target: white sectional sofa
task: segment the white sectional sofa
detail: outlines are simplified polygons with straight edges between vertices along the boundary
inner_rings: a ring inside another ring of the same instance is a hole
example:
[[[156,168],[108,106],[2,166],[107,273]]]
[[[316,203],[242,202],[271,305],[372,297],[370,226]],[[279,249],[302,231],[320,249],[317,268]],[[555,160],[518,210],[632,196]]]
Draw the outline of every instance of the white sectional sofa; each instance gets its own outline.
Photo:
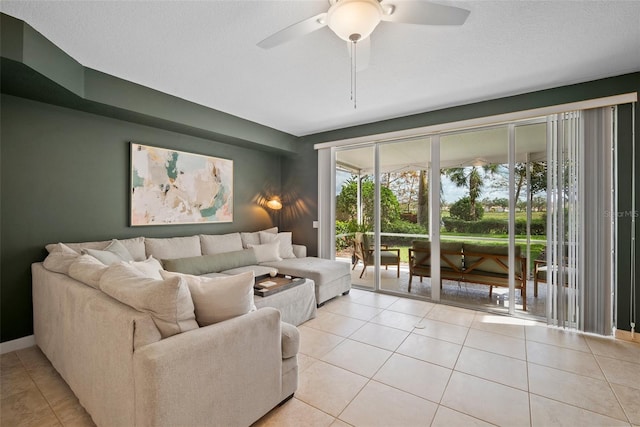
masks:
[[[204,235],[164,239],[138,238],[110,241],[47,245],[50,254],[44,262],[32,264],[33,285],[34,331],[36,342],[99,426],[162,426],[185,425],[212,426],[249,426],[297,390],[299,334],[295,326],[315,316],[317,299],[321,302],[350,290],[349,264],[306,257],[304,247],[291,245],[290,253],[280,252],[280,244],[273,246],[272,239],[288,240],[290,236],[267,229],[269,243],[260,244],[260,233],[235,233],[219,236]],[[198,318],[198,304],[183,295],[186,277],[218,277],[231,279],[268,273],[275,267],[282,273],[310,278],[303,284],[264,298],[256,296],[251,300],[254,309],[232,318],[203,326]],[[165,268],[210,270],[199,276],[188,276],[196,271],[162,272],[162,282],[138,272],[119,283],[115,270],[128,271],[135,264],[158,263],[153,258],[163,260]],[[73,275],[80,258],[91,259],[107,255],[114,247],[125,248],[131,262],[119,261],[107,267],[96,261],[100,274]],[[167,323],[166,318],[159,319],[163,306],[148,289],[172,289],[166,293],[177,302],[168,312],[176,316]],[[140,285],[137,297],[141,308],[120,297],[119,292],[129,286],[127,280]],[[155,283],[164,283],[162,288],[148,288]],[[60,253],[60,246],[74,253]]]

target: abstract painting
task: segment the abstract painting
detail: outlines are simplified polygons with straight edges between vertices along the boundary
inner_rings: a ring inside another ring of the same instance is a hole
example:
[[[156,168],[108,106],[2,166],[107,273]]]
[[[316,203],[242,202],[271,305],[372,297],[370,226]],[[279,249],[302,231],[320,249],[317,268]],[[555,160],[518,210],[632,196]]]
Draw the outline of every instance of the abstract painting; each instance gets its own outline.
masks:
[[[230,160],[131,143],[131,226],[138,226],[221,222],[233,222],[233,161]]]

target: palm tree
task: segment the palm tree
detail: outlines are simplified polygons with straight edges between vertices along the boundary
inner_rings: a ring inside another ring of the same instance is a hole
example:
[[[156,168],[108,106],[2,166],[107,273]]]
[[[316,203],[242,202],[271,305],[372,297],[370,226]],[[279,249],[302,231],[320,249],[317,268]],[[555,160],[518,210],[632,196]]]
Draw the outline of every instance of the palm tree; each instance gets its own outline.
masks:
[[[468,188],[469,192],[470,208],[470,218],[477,221],[476,208],[476,201],[482,193],[482,188],[485,183],[477,165],[471,167],[458,167],[446,169],[444,173],[457,187]],[[487,175],[487,173],[493,174],[497,172],[499,165],[485,165],[481,167]]]

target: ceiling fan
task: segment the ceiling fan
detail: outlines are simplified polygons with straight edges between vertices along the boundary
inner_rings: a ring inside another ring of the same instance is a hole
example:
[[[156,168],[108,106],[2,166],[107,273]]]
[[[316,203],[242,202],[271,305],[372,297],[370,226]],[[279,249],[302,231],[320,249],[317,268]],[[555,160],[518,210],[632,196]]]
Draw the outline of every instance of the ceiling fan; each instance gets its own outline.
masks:
[[[328,11],[303,20],[275,33],[256,44],[265,49],[269,49],[328,26],[337,36],[348,42],[360,42],[367,39],[381,21],[406,24],[427,25],[463,25],[471,11],[465,9],[418,0],[410,1],[400,1],[396,4],[386,0],[329,0],[330,7]]]
[[[352,62],[352,90],[351,97],[354,101],[355,109],[355,72],[365,68],[368,64],[370,53],[370,35],[381,21],[396,23],[422,25],[463,25],[470,13],[469,10],[451,6],[442,5],[421,0],[406,1],[400,0],[392,4],[393,0],[329,0],[330,7],[327,12],[321,13],[294,24],[277,32],[256,44],[263,49],[270,49],[328,26],[336,35],[347,42]],[[357,44],[358,63],[355,62]]]

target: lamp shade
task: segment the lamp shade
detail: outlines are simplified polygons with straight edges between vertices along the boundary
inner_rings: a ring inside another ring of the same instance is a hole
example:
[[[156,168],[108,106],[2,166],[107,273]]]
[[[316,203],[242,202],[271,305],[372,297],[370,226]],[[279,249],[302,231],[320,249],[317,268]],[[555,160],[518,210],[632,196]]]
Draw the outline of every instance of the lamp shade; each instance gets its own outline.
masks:
[[[328,10],[327,22],[332,31],[341,38],[347,41],[357,41],[367,38],[374,30],[381,20],[383,12],[378,0],[339,0]]]
[[[275,210],[279,210],[283,207],[281,202],[277,198],[273,198],[267,202],[266,205],[268,207],[271,209]]]

